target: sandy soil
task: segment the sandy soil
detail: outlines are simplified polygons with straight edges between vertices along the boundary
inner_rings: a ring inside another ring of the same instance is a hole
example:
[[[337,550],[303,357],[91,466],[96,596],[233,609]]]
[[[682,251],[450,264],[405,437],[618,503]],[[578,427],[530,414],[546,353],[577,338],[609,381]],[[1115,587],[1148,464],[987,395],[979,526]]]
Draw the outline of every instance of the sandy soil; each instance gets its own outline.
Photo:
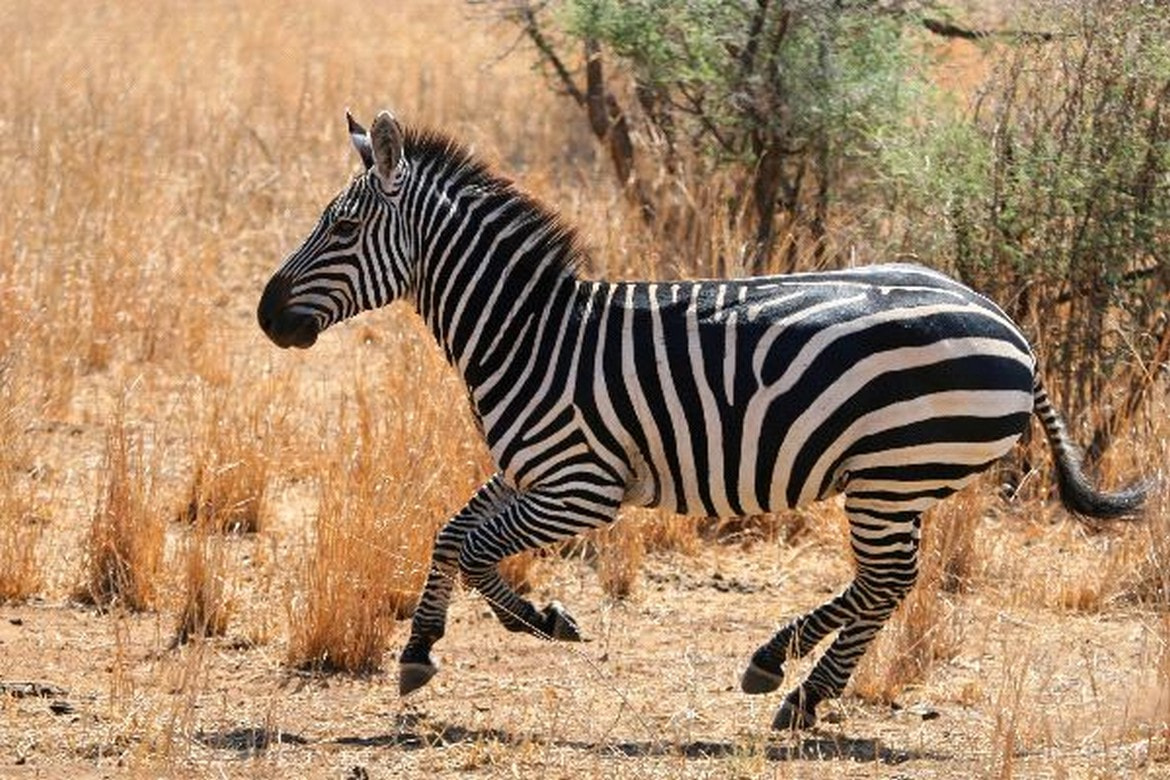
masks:
[[[400,701],[395,686],[393,649],[382,673],[362,678],[301,675],[284,667],[280,641],[260,645],[241,634],[169,650],[172,625],[158,614],[111,617],[57,602],[0,608],[0,715],[0,777],[218,776],[233,777],[404,777],[472,775],[498,777],[781,777],[1170,776],[1164,734],[1151,729],[1167,706],[1154,674],[1165,635],[1159,616],[1118,606],[1092,615],[1013,606],[1009,582],[955,599],[951,623],[963,627],[962,650],[888,705],[863,701],[853,695],[822,707],[823,724],[807,735],[775,735],[767,728],[780,696],[748,697],[738,691],[737,676],[750,652],[787,616],[831,594],[847,570],[840,549],[813,542],[797,549],[781,545],[711,546],[696,557],[650,556],[634,597],[619,603],[602,597],[591,567],[579,560],[542,560],[537,600],[555,596],[570,605],[590,641],[579,645],[554,644],[503,632],[478,597],[457,596],[448,637],[437,648],[444,668],[428,688]],[[1082,548],[1067,555],[1084,558],[1096,551]],[[394,648],[406,637],[401,625]]]

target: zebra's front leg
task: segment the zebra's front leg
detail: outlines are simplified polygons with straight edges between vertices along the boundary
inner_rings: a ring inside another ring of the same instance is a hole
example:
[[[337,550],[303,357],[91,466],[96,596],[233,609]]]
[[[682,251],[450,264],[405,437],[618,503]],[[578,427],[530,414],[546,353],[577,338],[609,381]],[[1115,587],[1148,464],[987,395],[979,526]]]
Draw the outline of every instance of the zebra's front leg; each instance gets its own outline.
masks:
[[[782,662],[790,657],[801,657],[809,652],[826,636],[836,629],[841,631],[802,684],[786,696],[773,721],[773,727],[781,730],[807,728],[816,724],[816,705],[825,699],[838,697],[873,638],[913,586],[917,578],[920,516],[917,512],[885,513],[880,515],[848,506],[852,547],[857,563],[857,573],[854,580],[839,596],[789,623],[754,654],[741,683],[746,693],[761,693],[775,690],[783,680]]]
[[[477,527],[465,541],[459,557],[459,567],[465,582],[482,594],[504,627],[509,631],[529,633],[540,637],[565,641],[580,641],[581,636],[576,622],[558,602],[553,601],[541,610],[522,597],[499,575],[498,564],[505,558],[527,550],[546,546],[612,522],[619,506],[622,489],[617,485],[602,487],[587,483],[576,489],[558,488],[555,492],[534,490],[522,494],[499,514]]]
[[[458,563],[459,555],[467,535],[488,517],[497,513],[514,498],[515,494],[498,473],[480,488],[461,511],[447,522],[437,533],[427,580],[412,619],[410,636],[400,656],[399,675],[400,695],[405,695],[427,684],[438,671],[438,666],[431,657],[432,646],[444,635],[448,609],[453,586],[459,574]]]

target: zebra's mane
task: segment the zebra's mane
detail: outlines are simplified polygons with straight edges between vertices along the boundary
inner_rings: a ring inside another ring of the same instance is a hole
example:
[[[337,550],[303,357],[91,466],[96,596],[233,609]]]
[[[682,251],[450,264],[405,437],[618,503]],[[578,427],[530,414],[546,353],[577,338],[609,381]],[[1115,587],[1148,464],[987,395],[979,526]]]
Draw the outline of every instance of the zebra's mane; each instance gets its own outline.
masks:
[[[435,176],[448,184],[451,191],[474,189],[481,194],[506,200],[516,205],[521,218],[530,226],[531,231],[544,233],[535,253],[541,256],[544,267],[575,278],[586,257],[576,230],[552,209],[519,188],[510,180],[494,172],[487,163],[473,154],[468,148],[445,133],[429,129],[404,128],[404,153],[416,170],[433,170]]]

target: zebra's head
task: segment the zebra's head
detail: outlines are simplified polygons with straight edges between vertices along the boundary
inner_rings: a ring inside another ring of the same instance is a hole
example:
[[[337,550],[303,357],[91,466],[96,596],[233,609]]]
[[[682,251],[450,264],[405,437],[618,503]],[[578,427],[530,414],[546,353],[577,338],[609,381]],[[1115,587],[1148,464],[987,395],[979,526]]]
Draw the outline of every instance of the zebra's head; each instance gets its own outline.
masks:
[[[368,132],[347,113],[350,136],[366,168],[326,208],[317,224],[299,248],[289,256],[267,284],[257,310],[258,323],[271,340],[280,347],[311,347],[322,330],[362,311],[381,307],[405,295],[413,284],[408,240],[400,214],[400,197],[407,168],[403,160],[404,136],[401,126],[388,111],[378,114]]]

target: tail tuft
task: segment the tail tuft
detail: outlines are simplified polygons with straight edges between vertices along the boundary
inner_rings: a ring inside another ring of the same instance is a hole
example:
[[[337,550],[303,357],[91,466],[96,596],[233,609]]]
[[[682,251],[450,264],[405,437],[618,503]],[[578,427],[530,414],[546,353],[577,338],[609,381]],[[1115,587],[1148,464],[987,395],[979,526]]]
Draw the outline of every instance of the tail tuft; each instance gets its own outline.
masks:
[[[1147,496],[1147,488],[1142,482],[1115,492],[1104,492],[1095,488],[1084,473],[1081,453],[1069,437],[1060,416],[1053,407],[1038,375],[1034,381],[1034,412],[1040,419],[1055,457],[1059,490],[1062,503],[1068,510],[1078,516],[1106,520],[1110,520],[1133,517],[1140,513]]]

